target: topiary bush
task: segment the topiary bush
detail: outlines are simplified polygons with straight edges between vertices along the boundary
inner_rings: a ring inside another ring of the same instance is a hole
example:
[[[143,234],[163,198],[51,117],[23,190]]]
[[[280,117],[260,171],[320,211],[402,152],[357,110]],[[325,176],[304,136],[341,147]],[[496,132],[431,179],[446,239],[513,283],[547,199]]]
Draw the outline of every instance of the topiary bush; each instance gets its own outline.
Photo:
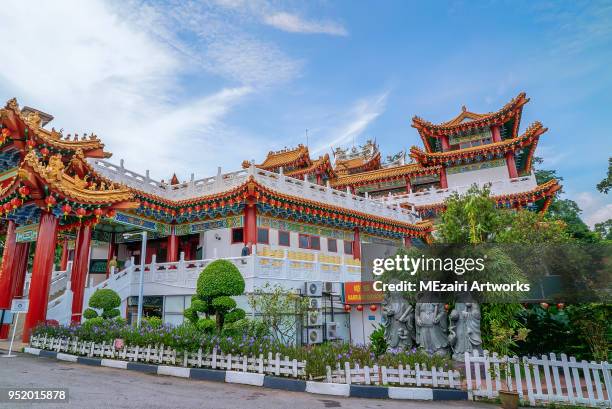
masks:
[[[216,327],[219,332],[223,328],[224,322],[231,323],[239,320],[245,317],[244,311],[236,307],[236,301],[230,297],[243,295],[245,287],[245,282],[238,268],[232,263],[226,260],[215,260],[203,270],[198,278],[196,293],[192,299],[191,306],[185,310],[184,316],[199,329],[206,332],[212,331]],[[216,317],[216,322],[209,318],[213,315]]]
[[[121,304],[121,299],[117,293],[110,289],[97,289],[89,300],[89,308],[83,311],[83,317],[89,320],[99,317],[106,319],[112,319],[117,317],[121,314],[118,308]],[[96,310],[103,310],[100,315]]]

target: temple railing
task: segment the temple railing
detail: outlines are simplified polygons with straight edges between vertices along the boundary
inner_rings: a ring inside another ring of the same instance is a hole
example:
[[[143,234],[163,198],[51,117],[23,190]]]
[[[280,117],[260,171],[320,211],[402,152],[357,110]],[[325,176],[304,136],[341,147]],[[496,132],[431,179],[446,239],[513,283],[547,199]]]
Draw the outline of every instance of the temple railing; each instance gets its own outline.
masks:
[[[494,196],[525,192],[531,190],[537,186],[537,182],[533,173],[531,175],[510,179],[499,180],[490,182],[476,181],[468,185],[455,186],[444,189],[437,188],[433,188],[407,194],[383,196],[378,198],[380,202],[388,204],[406,204],[414,206],[435,204],[443,202],[454,193],[463,194],[467,192],[474,184],[481,188],[488,185],[491,191],[491,196]]]
[[[119,166],[103,160],[96,159],[91,161],[98,172],[111,179],[142,191],[160,196],[172,200],[181,200],[228,191],[242,184],[251,176],[259,183],[278,192],[341,207],[346,209],[387,218],[406,223],[415,223],[419,220],[418,215],[411,211],[401,208],[396,203],[388,203],[352,194],[348,191],[344,191],[333,189],[329,185],[323,186],[284,175],[282,169],[278,173],[262,170],[252,165],[247,169],[223,174],[219,168],[216,176],[197,180],[192,177],[189,182],[172,185],[151,179],[147,170],[146,175],[141,175],[126,169],[123,165],[123,160]]]

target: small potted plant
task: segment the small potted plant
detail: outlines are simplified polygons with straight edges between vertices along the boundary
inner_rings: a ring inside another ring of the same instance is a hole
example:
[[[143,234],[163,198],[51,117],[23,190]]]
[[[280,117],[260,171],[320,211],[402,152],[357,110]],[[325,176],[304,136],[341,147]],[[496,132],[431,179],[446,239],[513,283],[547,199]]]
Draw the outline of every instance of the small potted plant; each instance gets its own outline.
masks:
[[[510,328],[495,323],[492,325],[493,341],[502,357],[503,361],[499,363],[499,375],[501,378],[501,388],[498,392],[502,405],[502,409],[517,409],[519,402],[519,394],[515,391],[511,391],[508,383],[508,379],[511,369],[508,356],[512,353],[511,349],[516,346],[516,341],[525,341],[529,332],[527,328],[521,328],[516,331]],[[495,381],[497,374],[492,366],[490,372]]]
[[[518,392],[510,390],[508,383],[508,371],[510,371],[510,367],[508,362],[506,358],[506,361],[499,364],[499,372],[501,379],[501,388],[498,392],[501,403],[503,409],[517,409],[519,404],[519,396]]]

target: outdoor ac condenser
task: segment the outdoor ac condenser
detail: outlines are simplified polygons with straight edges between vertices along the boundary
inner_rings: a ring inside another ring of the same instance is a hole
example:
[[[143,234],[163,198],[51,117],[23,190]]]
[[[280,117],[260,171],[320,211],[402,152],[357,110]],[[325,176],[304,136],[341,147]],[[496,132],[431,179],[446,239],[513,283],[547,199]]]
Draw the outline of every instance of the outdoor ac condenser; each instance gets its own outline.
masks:
[[[337,323],[335,322],[328,322],[326,325],[326,330],[327,340],[333,340],[337,338]]]
[[[322,332],[321,328],[309,328],[307,331],[307,336],[308,344],[317,344],[322,342]]]
[[[308,308],[312,310],[320,310],[321,308],[321,298],[309,298],[308,303]]]
[[[322,316],[320,312],[318,311],[308,311],[307,316],[307,326],[318,326],[322,325]]]
[[[306,282],[305,285],[305,295],[309,297],[320,297],[322,296],[323,288],[323,283],[319,281],[315,281],[311,282]]]

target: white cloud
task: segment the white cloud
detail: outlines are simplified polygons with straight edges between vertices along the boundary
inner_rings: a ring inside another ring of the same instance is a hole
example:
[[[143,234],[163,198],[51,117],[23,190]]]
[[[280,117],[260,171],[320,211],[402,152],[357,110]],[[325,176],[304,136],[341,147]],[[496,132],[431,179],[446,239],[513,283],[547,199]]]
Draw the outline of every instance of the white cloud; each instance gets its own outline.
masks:
[[[297,15],[284,12],[278,12],[264,17],[264,23],[281,30],[294,33],[317,34],[325,34],[339,36],[347,36],[348,33],[344,26],[336,22],[330,21],[320,21],[306,20]]]
[[[250,37],[219,17],[198,8],[190,10],[196,14],[188,16],[189,8],[159,9],[139,3],[110,3],[99,0],[84,2],[70,0],[54,2],[6,2],[0,10],[0,35],[9,41],[2,41],[3,56],[11,56],[0,72],[0,100],[16,96],[22,105],[33,106],[56,116],[51,125],[68,133],[96,132],[114,155],[113,162],[125,157],[127,166],[138,172],[150,169],[154,178],[166,178],[175,170],[185,177],[195,170],[200,177],[213,174],[219,164],[234,170],[240,163],[236,146],[251,147],[257,152],[258,140],[248,140],[244,133],[226,123],[226,117],[236,105],[244,101],[260,87],[291,80],[299,71],[299,65],[273,46]],[[221,77],[221,81],[209,82],[207,91],[198,91],[181,82],[188,75],[200,81],[202,68]],[[211,25],[198,26],[207,17]],[[175,18],[186,17],[179,26]]]
[[[596,224],[612,218],[612,203],[605,203],[611,199],[603,194],[594,194],[590,192],[579,192],[576,196],[575,200],[583,212],[583,219],[588,226],[592,228]]]
[[[367,98],[361,99],[354,103],[351,109],[342,118],[342,122],[321,133],[322,135],[317,138],[318,142],[312,152],[314,154],[323,152],[331,148],[351,143],[355,140],[366,130],[368,126],[380,116],[385,111],[388,92],[383,93]]]

